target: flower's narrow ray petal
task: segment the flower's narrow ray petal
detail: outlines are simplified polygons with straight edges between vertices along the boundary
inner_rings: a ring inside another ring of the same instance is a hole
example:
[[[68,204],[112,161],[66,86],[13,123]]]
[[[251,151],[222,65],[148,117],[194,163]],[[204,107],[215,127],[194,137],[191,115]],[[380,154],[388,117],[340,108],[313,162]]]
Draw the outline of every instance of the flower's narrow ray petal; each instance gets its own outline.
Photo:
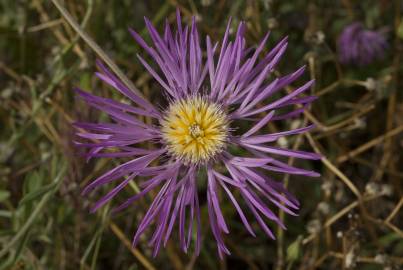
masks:
[[[78,132],[76,135],[82,138],[93,140],[106,140],[110,139],[113,135],[109,134],[105,134],[89,133],[83,133]]]
[[[148,129],[157,130],[139,120],[131,115],[127,114],[125,109],[120,106],[119,107],[115,106],[108,106],[112,104],[110,103],[106,103],[105,104],[106,100],[102,100],[102,103],[97,100],[93,98],[96,97],[92,95],[79,89],[76,89],[76,93],[78,93],[80,97],[81,97],[91,106],[101,111],[103,111],[107,113],[111,116],[124,120],[126,122],[128,122],[133,125],[142,127],[146,129]]]
[[[190,243],[190,239],[193,225],[194,214],[194,210],[192,205],[193,197],[193,189],[195,181],[195,167],[190,168],[186,177],[184,180],[185,181],[184,185],[185,187],[184,191],[184,195],[182,198],[179,213],[179,238],[182,249],[186,254]],[[190,212],[189,219],[187,239],[185,234],[186,230],[185,228],[186,218],[186,209],[190,207]]]
[[[318,98],[315,96],[306,96],[304,97],[298,98],[294,98],[287,101],[275,107],[274,109],[282,108],[290,105],[294,105],[307,104],[311,103]]]
[[[172,201],[172,197],[168,197],[165,201],[165,202],[161,211],[160,212],[159,218],[157,224],[157,229],[155,230],[153,235],[149,243],[150,246],[154,246],[153,252],[152,256],[155,257],[157,256],[160,249],[164,230],[166,226],[166,223],[168,219],[168,213],[171,206]]]
[[[280,220],[276,215],[276,214],[269,209],[266,205],[256,194],[252,189],[244,189],[243,192],[244,195],[254,206],[257,209],[267,218],[273,221],[274,221],[284,229],[285,228],[281,221]]]
[[[242,146],[260,151],[266,153],[271,153],[273,154],[286,156],[304,159],[308,159],[317,160],[321,159],[321,156],[315,153],[308,152],[297,150],[284,149],[276,147],[270,146],[264,146],[241,143]]]
[[[225,184],[223,180],[223,175],[215,171],[213,171],[213,174],[217,176],[217,180],[225,191],[229,197],[231,201],[238,213],[245,227],[251,235],[256,236],[251,227],[246,217],[238,203],[235,198],[231,192]],[[239,184],[237,185],[233,185],[241,189],[245,188],[246,186],[243,184]],[[236,182],[233,180],[231,180],[231,182]]]
[[[156,72],[141,56],[137,54],[138,59],[139,59],[142,64],[148,71],[157,82],[173,97],[175,97],[175,95],[173,91],[171,90],[170,86],[168,86]]]
[[[84,154],[85,157],[95,158],[95,157],[99,158],[100,157],[108,158],[127,157],[133,157],[135,156],[148,154],[152,152],[152,150],[139,149],[138,151],[134,151],[118,152],[107,152],[99,153],[99,151],[95,153],[91,153],[91,152]]]
[[[163,196],[161,197],[161,201],[163,205],[161,210],[159,212],[158,218],[155,223],[156,223],[156,228],[149,242],[149,246],[154,246],[153,254],[154,258],[157,254],[160,248],[163,235],[168,219],[171,206],[172,205],[173,193],[171,193],[167,195],[168,190],[173,187],[172,181],[174,181],[174,177],[170,177],[170,179],[166,182],[164,186],[161,190],[163,190]]]
[[[231,79],[231,75],[235,74],[238,70],[239,70],[242,58],[243,44],[243,37],[245,30],[245,26],[244,22],[241,22],[238,26],[237,32],[235,38],[235,40],[231,56],[230,73],[228,79]],[[226,91],[222,91],[222,97],[224,97],[228,91],[228,84],[226,80],[225,83],[227,86],[225,90]]]
[[[104,147],[102,148],[109,147],[119,147],[128,146],[142,142],[147,141],[158,138],[157,136],[142,136],[141,139],[128,140],[114,141],[109,141],[93,143],[85,143],[74,141],[72,142],[76,145],[82,147],[87,147],[91,148],[98,147]]]
[[[268,67],[269,67],[269,71],[272,71],[281,59],[281,57],[284,53],[286,49],[286,45],[288,44],[285,44],[277,53],[274,57],[274,58],[270,60],[266,66],[261,70],[255,67],[249,76],[251,78],[255,77],[257,75],[262,72]],[[237,95],[240,97],[242,97],[248,92],[244,90]],[[261,92],[259,91],[255,91],[251,94],[255,94]],[[252,93],[247,93],[250,94]]]
[[[93,156],[94,155],[98,154],[100,152],[105,148],[103,147],[93,147],[92,150],[91,148],[87,154],[86,162],[88,163],[91,159]]]
[[[171,54],[169,54],[169,50],[166,43],[165,43],[161,37],[158,32],[152,24],[150,20],[144,16],[144,20],[146,24],[147,29],[154,44],[154,45],[161,56],[165,61],[169,61],[173,66],[174,67],[178,67],[175,62],[175,60]]]
[[[313,171],[310,171],[302,169],[297,170],[297,168],[291,167],[290,168],[278,166],[269,165],[265,165],[260,168],[270,171],[271,171],[289,174],[300,175],[302,175],[312,177],[318,177],[321,175]]]
[[[286,86],[291,84],[301,77],[304,72],[305,72],[306,66],[304,65],[294,72],[288,75],[286,75],[280,78],[276,88],[279,88],[277,89],[271,93],[269,94],[272,94],[276,92],[276,91],[285,87]]]
[[[114,109],[112,108],[99,106],[97,105],[92,105],[97,108],[98,108],[108,114],[115,119],[124,123],[127,123],[132,126],[137,126],[143,128],[144,131],[148,130],[146,129],[151,129],[151,127],[139,120],[137,118],[130,115],[119,110]]]
[[[250,189],[250,190],[245,192],[246,195],[257,209],[265,216],[269,219],[275,221],[282,229],[286,229],[282,221],[267,207],[265,202],[264,202]],[[275,204],[275,205],[283,210],[288,214],[296,216],[297,214],[295,213],[290,209],[285,206],[282,201],[277,200],[272,197],[270,192],[267,192],[267,188],[263,189],[258,183],[252,180],[248,179],[248,182],[253,186],[265,197],[271,202]],[[240,168],[241,170],[244,168]]]
[[[198,81],[196,85],[195,92],[191,94],[195,94],[200,91],[200,89],[205,80],[206,77],[210,69],[209,64],[209,60],[207,59],[204,65],[203,70],[202,70],[200,75],[198,79]],[[217,43],[211,50],[212,50],[211,54],[214,54],[218,45]]]
[[[169,50],[163,40],[160,36],[157,31],[152,24],[147,18],[144,18],[146,25],[147,28],[152,40],[153,40],[155,46],[164,62],[167,66],[169,70],[172,74],[175,80],[179,85],[183,91],[187,89],[187,86],[182,73],[180,72],[180,68],[178,64],[169,52]]]
[[[134,202],[141,198],[157,186],[164,180],[171,178],[174,173],[172,168],[172,171],[166,171],[163,173],[156,176],[149,180],[151,183],[137,194],[128,198],[125,202],[113,209],[113,212],[117,212],[127,207]]]
[[[254,110],[250,112],[245,112],[242,117],[245,117],[260,113],[268,110],[273,109],[285,103],[293,98],[298,95],[307,90],[311,87],[315,80],[311,80],[299,88],[295,90],[291,93],[282,98],[275,101],[261,108]]]
[[[200,253],[201,247],[201,216],[199,202],[198,195],[196,191],[195,191],[194,196],[195,206],[196,224],[197,229],[196,234],[195,255],[196,253],[197,257]],[[196,183],[195,184],[195,189],[197,188]]]
[[[229,101],[227,100],[222,100],[228,104],[231,104],[231,102],[229,102],[231,99],[232,94],[233,96],[233,91],[235,91],[235,87],[240,87],[240,85],[243,85],[243,82],[240,82],[240,78],[242,74],[246,72],[246,70],[249,66],[251,59],[247,59],[243,65],[234,73],[231,79],[222,93],[223,98],[229,95],[230,95],[230,97]]]
[[[256,210],[254,206],[242,192],[241,194],[245,201],[248,207],[252,212],[258,222],[260,226],[263,230],[270,238],[275,239],[275,237],[271,230],[268,227],[264,221]]]
[[[179,39],[182,40],[183,38],[183,34],[184,36],[182,29],[182,21],[180,11],[178,7],[176,10],[176,14],[177,28],[177,32],[179,35]]]
[[[219,59],[217,65],[218,67],[221,64],[223,53],[225,49],[227,46],[228,39],[230,31],[230,27],[232,22],[232,18],[230,17],[228,20],[228,22],[226,28],[221,44],[221,49],[219,55]]]
[[[138,172],[136,172],[134,173],[128,177],[122,182],[117,186],[110,191],[104,196],[94,204],[95,205],[91,208],[90,212],[93,213],[98,209],[104,205],[108,202],[121,190],[131,181],[138,175]]]
[[[220,180],[229,184],[238,188],[244,188],[245,186],[245,184],[243,183],[241,183],[230,178],[215,171],[213,171],[214,174],[216,178]]]
[[[189,56],[189,60],[191,83],[191,93],[195,94],[198,89],[198,83],[199,77],[202,75],[200,74],[202,63],[202,55],[200,45],[199,36],[196,24],[196,19],[194,15],[192,18],[192,24],[190,34],[190,43]]]
[[[139,120],[135,117],[127,113],[126,111],[119,107],[113,106],[108,106],[110,105],[102,102],[100,102],[91,100],[87,100],[84,96],[83,98],[87,103],[89,105],[97,109],[98,110],[106,112],[110,116],[116,119],[120,119],[116,122],[120,122],[121,119],[123,122],[127,122],[132,126],[129,128],[136,128],[141,127],[142,129],[151,131],[155,132],[159,132],[156,128],[152,127],[145,123]],[[80,96],[86,92],[81,92],[81,93],[77,91],[78,92]]]
[[[96,179],[84,188],[82,194],[84,195],[95,188],[101,185],[105,184],[130,173],[138,172],[148,165],[152,161],[157,158],[165,152],[165,150],[157,150],[152,153],[127,162],[120,165],[109,171]]]
[[[154,219],[160,212],[160,210],[165,204],[164,205],[165,200],[163,199],[162,198],[166,191],[169,186],[170,182],[166,182],[157,195],[144,216],[133,238],[132,245],[133,247],[137,245],[139,238],[149,226],[150,224]]]
[[[147,44],[141,36],[134,30],[130,28],[129,27],[129,31],[132,36],[135,40],[142,48],[146,50],[146,51],[150,56],[154,57],[155,53],[155,51],[150,47]]]
[[[297,214],[287,207],[287,205],[281,200],[279,200],[273,197],[273,191],[264,186],[261,182],[257,181],[254,181],[253,178],[249,179],[249,183],[258,190],[261,194],[278,207],[287,213],[291,215],[292,215],[296,216]],[[240,167],[240,170],[245,170],[244,168]],[[281,226],[285,226],[282,224],[281,222]]]
[[[273,69],[278,61],[272,61],[275,57],[279,55],[279,51],[280,53],[280,57],[286,49],[288,45],[288,38],[286,35],[281,41],[277,43],[277,45],[268,52],[264,57],[255,67],[251,73],[250,76],[255,76],[261,72],[264,68],[266,66],[271,62],[275,63],[273,65]]]
[[[301,108],[299,108],[290,112],[279,115],[275,115],[272,119],[272,121],[278,121],[293,118],[303,113],[307,108],[310,104],[306,104]]]
[[[88,104],[92,106],[93,106],[93,104],[101,106],[106,106],[124,111],[125,111],[139,115],[156,118],[159,118],[153,113],[151,113],[139,108],[134,107],[114,100],[106,98],[99,97],[91,94],[91,93],[84,91],[78,88],[75,88],[76,93]],[[97,76],[103,77],[105,75],[96,72]]]
[[[157,135],[160,133],[159,130],[149,126],[144,128],[136,126],[125,126],[120,124],[112,123],[98,123],[78,122],[72,123],[78,130],[83,129],[89,132],[100,132],[104,134],[119,136],[126,136],[126,140],[127,139],[134,135],[138,135],[141,134],[141,136],[148,135]]]
[[[235,90],[233,91],[232,96],[243,96],[243,95],[239,95],[239,93],[243,88],[246,84],[253,80],[255,76],[251,76],[251,70],[253,70],[253,66],[254,66],[259,54],[260,54],[263,49],[266,42],[270,34],[271,33],[267,33],[258,46],[251,58],[247,59],[250,61],[245,62],[244,66],[245,66],[241,75],[239,75],[239,82]],[[244,95],[247,91],[243,91]],[[232,101],[231,99],[231,103],[233,103]]]
[[[242,111],[245,107],[246,105],[250,103],[251,99],[257,95],[255,94],[263,91],[259,91],[257,90],[261,90],[260,86],[263,81],[267,76],[269,72],[271,72],[280,60],[282,56],[286,49],[286,45],[279,50],[279,51],[263,70],[261,71],[256,80],[261,83],[257,83],[252,89],[247,89],[243,91],[239,94],[239,97],[243,97],[246,93],[247,94],[245,99],[243,100],[239,109],[240,110]],[[254,73],[251,77],[256,75]],[[265,88],[263,85],[263,89]],[[267,93],[264,94],[268,95]]]
[[[296,174],[306,175],[312,177],[319,177],[320,175],[319,173],[312,171],[307,170],[300,168],[295,167],[287,164],[278,160],[276,160],[274,159],[271,163],[276,166],[284,169],[287,170],[287,173]]]
[[[160,212],[162,212],[158,228],[159,229],[155,231],[155,236],[153,236],[152,241],[150,244],[154,245],[153,256],[153,258],[157,256],[160,249],[163,237],[164,230],[166,226],[166,224],[168,220],[168,209],[170,209],[172,202],[172,197],[169,197],[164,205],[164,209]]]
[[[184,96],[188,96],[189,84],[189,69],[187,65],[187,61],[188,51],[187,41],[189,36],[188,34],[189,30],[188,26],[186,26],[184,32],[184,40],[181,40],[180,45],[180,54],[179,52],[180,57],[178,57],[179,63],[179,70],[181,75],[182,81],[182,83],[179,89],[182,93],[180,93]]]
[[[167,191],[174,186],[175,176],[172,178],[164,184],[154,199],[147,212],[143,218],[141,222],[133,239],[133,245],[134,247],[137,243],[139,238],[143,232],[147,229],[149,225],[157,215],[161,213],[160,209],[165,206],[168,201],[167,200],[168,197],[166,195]]]
[[[164,74],[170,86],[170,90],[175,90],[175,97],[178,97],[179,94],[175,86],[180,78],[181,77],[178,66],[173,60],[172,56],[169,56],[170,52],[169,51],[160,51],[161,48],[157,46],[158,53],[152,48],[147,45],[144,41],[134,30],[129,30],[134,38],[153,58],[155,62],[159,65],[160,69]],[[159,36],[154,28],[153,36],[155,41],[156,35]],[[167,60],[167,56],[170,60]],[[164,42],[161,40],[160,38],[161,42]],[[157,43],[156,45],[158,45],[158,41]],[[165,46],[169,46],[168,44]]]
[[[255,205],[250,200],[250,196],[247,196],[245,192],[248,189],[245,189],[247,188],[239,190],[241,191],[241,195],[243,198],[245,202],[257,220],[262,229],[264,230],[267,235],[273,239],[276,239],[271,231],[267,226],[257,211],[256,212]],[[231,165],[226,162],[225,163],[225,164],[228,170],[234,179],[236,179],[240,181],[245,181],[246,177],[242,174]]]
[[[234,48],[234,45],[230,42],[224,55],[222,65],[218,67],[217,73],[218,73],[216,77],[221,79],[217,81],[214,89],[218,90],[217,91],[218,95],[217,101],[221,101],[223,96],[222,96],[224,92],[224,88],[227,81],[227,79],[230,75],[230,70],[233,66],[233,64],[231,60],[231,56]]]
[[[243,109],[239,109],[235,112],[233,113],[234,115],[242,113],[243,111],[247,111],[254,107],[257,104],[268,96],[275,91],[278,87],[277,84],[278,86],[279,79],[276,79],[273,81],[261,90],[257,91],[260,92],[257,96],[253,97],[248,103]]]
[[[185,233],[185,221],[186,217],[185,206],[185,198],[187,194],[187,187],[185,183],[184,188],[184,193],[181,199],[179,209],[179,222],[178,226],[179,238],[180,245],[183,251],[186,253],[184,233]]]
[[[250,101],[255,94],[256,92],[261,86],[268,75],[269,71],[270,73],[272,69],[271,65],[267,65],[263,70],[255,79],[255,80],[250,83],[248,88],[247,88],[243,91],[246,93],[246,97],[243,100],[238,110],[241,111],[244,109],[244,108]]]
[[[232,98],[235,96],[239,97],[240,96],[244,96],[239,94],[240,91],[243,90],[246,85],[256,77],[254,76],[250,76],[250,73],[253,68],[254,65],[267,40],[269,36],[268,32],[266,35],[260,43],[251,58],[250,58],[246,61],[245,62],[241,69],[242,69],[242,73],[238,75],[238,82],[237,86],[230,96],[232,96],[230,104],[232,104],[233,103]],[[243,94],[248,93],[244,89]]]
[[[217,248],[218,246],[218,251],[220,258],[223,258],[223,253],[230,255],[230,253],[225,244],[220,231],[220,227],[217,223],[217,218],[214,211],[213,210],[209,210],[208,212],[211,230],[216,240]],[[213,209],[212,201],[210,193],[207,193],[207,201],[209,209]]]
[[[104,141],[124,141],[128,140],[128,138],[127,134],[121,134],[117,133],[113,134],[93,133],[88,132],[88,133],[81,132],[75,133],[78,137],[92,141],[97,141],[95,140]],[[130,137],[133,139],[139,138],[143,138],[145,136],[150,136],[150,132],[143,129],[137,129],[133,135]]]
[[[181,163],[179,162],[170,163],[170,161],[169,161],[165,163],[167,164],[157,166],[149,167],[143,169],[141,173],[140,171],[140,176],[154,176],[162,173],[168,169],[179,165]]]
[[[194,184],[190,184],[189,189],[189,199],[190,201],[188,203],[190,209],[190,213],[188,221],[187,235],[187,239],[185,248],[186,252],[189,248],[192,236],[194,220],[194,206],[195,208],[193,197],[194,199]],[[193,183],[196,181],[192,181]]]
[[[101,61],[97,61],[98,66],[104,74],[109,80],[104,81],[106,82],[124,95],[137,104],[158,117],[160,116],[160,114],[156,108],[149,102],[136,94],[131,90],[128,88],[116,77],[109,70]]]
[[[247,111],[254,107],[257,104],[275,93],[286,86],[287,85],[289,85],[302,75],[305,69],[305,65],[293,73],[280,78],[275,80],[264,89],[258,94],[254,97],[252,101],[246,106],[244,110]]]
[[[176,68],[172,68],[172,66],[168,65],[168,63],[162,59],[159,55],[153,48],[149,47],[137,32],[131,29],[130,28],[130,32],[133,37],[140,46],[144,48],[146,51],[154,60],[158,65],[163,73],[170,87],[170,89],[174,90],[176,85],[174,82],[176,77],[178,76],[178,72]],[[175,89],[175,94],[178,95],[177,91]]]
[[[210,85],[211,87],[214,83],[215,79],[215,68],[213,55],[214,53],[212,47],[211,40],[209,36],[207,36],[206,39],[206,44],[207,48],[206,49],[207,57],[207,61],[206,65],[208,66],[209,77],[210,81]],[[211,97],[211,94],[210,95]]]
[[[184,220],[184,213],[181,214],[181,208],[186,199],[186,184],[191,181],[188,181],[190,176],[193,180],[194,176],[194,168],[190,168],[186,173],[186,174],[182,179],[182,180],[177,183],[173,189],[173,191],[178,190],[176,189],[180,188],[179,194],[177,196],[175,204],[165,235],[164,242],[164,246],[166,246],[168,240],[173,229],[178,213],[179,212],[180,217],[179,217],[183,222]],[[179,222],[179,234],[180,239],[183,239],[183,234],[181,234],[181,228],[185,228],[181,224],[181,220]],[[184,240],[182,240],[181,243],[181,246],[184,250],[187,246],[182,244],[184,244]],[[182,219],[181,217],[182,214]]]
[[[133,173],[117,186],[114,188],[99,200],[97,201],[91,210],[91,212],[94,212],[101,207],[111,200],[117,193],[121,190],[132,180],[138,175],[138,171],[139,171],[143,168],[149,165],[154,159],[148,159],[150,160],[143,161],[142,164],[135,168],[135,172]],[[98,183],[99,187],[100,183]]]
[[[229,233],[229,230],[222,213],[219,204],[219,202],[217,194],[216,180],[214,176],[213,171],[211,167],[207,167],[208,183],[208,189],[207,191],[211,199],[212,205],[214,207],[210,210],[215,212],[215,216],[217,217],[217,222],[220,229],[226,233]]]
[[[214,78],[218,78],[219,79],[213,81],[213,83],[211,87],[211,96],[214,100],[215,99],[217,98],[217,94],[219,94],[220,87],[221,86],[217,84],[222,84],[226,79],[226,75],[227,77],[226,71],[228,70],[229,62],[229,57],[231,53],[232,47],[232,42],[229,42],[228,47],[224,50],[223,55],[220,55],[219,62],[218,62],[216,71],[214,75]]]
[[[246,138],[252,135],[258,131],[270,121],[274,115],[275,111],[272,111],[269,113],[250,129],[245,133],[241,136],[241,140],[244,138]]]
[[[168,225],[165,236],[164,241],[164,245],[165,247],[168,241],[174,226],[179,209],[182,198],[183,197],[184,187],[182,184],[181,187],[176,199],[175,205],[173,211],[171,215],[171,218]]]
[[[164,34],[164,39],[165,43],[168,45],[171,54],[175,55],[176,51],[175,44],[171,28],[170,24],[168,19],[165,19]]]
[[[191,240],[192,240],[192,236],[194,223],[194,201],[192,200],[187,204],[188,206],[189,216],[187,220],[187,230],[186,228],[184,229],[188,231],[187,232],[187,234],[185,230],[185,252],[187,253],[188,249],[189,249]],[[192,196],[189,198],[193,199],[193,189],[192,187],[189,187],[189,194],[191,194]]]
[[[270,179],[266,176],[262,175],[256,171],[248,168],[243,167],[242,170],[248,178],[252,180],[256,183],[267,192],[271,194],[291,208],[298,209],[299,204],[295,197],[289,192],[286,189],[282,184]]]
[[[222,180],[222,179],[218,177],[217,179],[220,184],[223,188],[229,197],[231,201],[236,209],[245,227],[251,235],[255,237],[256,236],[246,217],[238,203],[235,198],[231,192]],[[214,170],[214,175],[216,175],[216,173]],[[239,187],[244,187],[244,185],[243,185]]]
[[[218,46],[218,43],[216,43],[213,48],[210,48],[211,52],[210,53],[207,49],[207,54],[208,56],[205,64],[198,81],[196,89],[198,90],[196,91],[200,91],[200,89],[206,77],[208,72],[210,72],[210,67],[211,61],[210,61],[212,56],[215,52]],[[208,74],[212,75],[210,73]]]
[[[248,188],[245,188],[241,190],[241,192],[254,206],[256,208],[265,216],[269,219],[275,221],[280,225],[282,225],[281,221],[278,218],[266,205],[255,193],[252,189]],[[249,175],[244,175],[245,167],[241,166],[234,166],[230,165],[230,166],[234,176],[237,177],[242,174],[242,178],[249,182],[253,182],[249,179]]]
[[[314,125],[311,125],[304,127],[282,132],[273,133],[261,135],[251,136],[244,138],[242,136],[240,140],[244,143],[251,144],[260,144],[275,141],[281,137],[298,134],[306,132],[314,128],[316,126]]]
[[[242,157],[234,156],[228,153],[229,152],[224,152],[223,154],[228,160],[228,162],[232,164],[237,166],[254,167],[259,167],[267,164],[273,161],[273,158],[269,157],[258,158],[252,157],[254,158],[246,157]]]

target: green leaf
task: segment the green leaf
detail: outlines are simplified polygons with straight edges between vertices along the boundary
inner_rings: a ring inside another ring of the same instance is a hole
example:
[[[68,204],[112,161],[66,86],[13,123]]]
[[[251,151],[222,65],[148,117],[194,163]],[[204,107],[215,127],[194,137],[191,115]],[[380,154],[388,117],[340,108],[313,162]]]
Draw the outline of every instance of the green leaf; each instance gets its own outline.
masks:
[[[36,171],[34,171],[28,174],[27,175],[24,182],[24,193],[29,193],[34,191],[38,189],[42,186],[43,178],[43,172],[38,170]]]
[[[398,32],[396,33],[399,38],[402,39],[403,39],[403,20],[402,19],[396,31]]]
[[[6,190],[0,190],[0,202],[7,200],[10,196],[10,192]]]
[[[12,212],[10,211],[4,210],[0,210],[0,217],[9,218],[13,217],[12,216]]]
[[[36,199],[41,197],[45,194],[53,189],[57,184],[58,183],[53,183],[48,185],[47,185],[40,188],[34,191],[27,194],[20,200],[19,205],[20,206],[21,206],[29,202],[36,200]]]
[[[290,262],[297,260],[300,257],[301,253],[301,246],[302,236],[298,236],[298,238],[292,243],[288,246],[287,251],[287,261]]]

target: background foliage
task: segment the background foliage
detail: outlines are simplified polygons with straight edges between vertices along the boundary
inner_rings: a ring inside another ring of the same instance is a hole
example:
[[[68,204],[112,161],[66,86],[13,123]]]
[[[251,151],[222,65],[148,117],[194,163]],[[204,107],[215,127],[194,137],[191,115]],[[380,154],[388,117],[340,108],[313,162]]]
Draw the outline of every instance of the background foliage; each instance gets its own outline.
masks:
[[[285,36],[289,35],[289,47],[276,72],[282,74],[291,72],[301,65],[307,65],[306,79],[315,77],[316,83],[312,90],[319,98],[300,121],[313,121],[318,127],[309,134],[277,142],[291,148],[312,149],[323,154],[323,161],[298,164],[319,171],[323,176],[318,179],[278,176],[301,201],[302,208],[299,217],[282,216],[289,230],[283,232],[272,225],[278,239],[272,242],[260,231],[255,239],[247,234],[229,202],[224,199],[221,204],[232,232],[224,239],[234,254],[222,261],[218,260],[214,239],[207,226],[200,257],[179,252],[176,237],[153,259],[145,238],[135,250],[131,248],[131,237],[151,198],[115,215],[111,215],[109,205],[94,214],[88,214],[88,206],[100,193],[83,198],[80,194],[83,186],[96,176],[120,162],[116,160],[100,159],[87,162],[77,154],[72,144],[74,138],[71,123],[75,120],[104,120],[105,116],[94,111],[75,99],[72,89],[77,86],[101,96],[122,99],[118,94],[94,79],[96,55],[66,22],[51,1],[33,0],[1,0],[0,5],[0,256],[0,269],[399,269],[403,262],[402,203],[402,154],[403,106],[401,96],[401,40],[403,33],[401,1],[383,0],[344,1],[312,0],[281,1],[277,0],[166,0],[136,1],[66,0],[61,3],[118,65],[144,94],[158,104],[160,90],[134,56],[142,52],[129,35],[127,28],[132,27],[148,38],[143,21],[144,15],[161,27],[165,17],[173,21],[176,6],[183,12],[185,21],[189,22],[192,14],[196,15],[201,32],[217,40],[222,36],[229,15],[233,17],[234,24],[244,19],[248,26],[247,38],[250,45],[256,44],[268,30],[273,31],[267,49]],[[388,36],[389,48],[385,59],[365,67],[341,66],[337,59],[336,40],[342,29],[352,21],[361,21],[370,29],[383,29]],[[269,130],[283,130],[301,122],[291,121],[278,126],[268,125]],[[203,204],[203,222],[207,224],[206,208]],[[125,191],[126,195],[135,192],[135,185]]]

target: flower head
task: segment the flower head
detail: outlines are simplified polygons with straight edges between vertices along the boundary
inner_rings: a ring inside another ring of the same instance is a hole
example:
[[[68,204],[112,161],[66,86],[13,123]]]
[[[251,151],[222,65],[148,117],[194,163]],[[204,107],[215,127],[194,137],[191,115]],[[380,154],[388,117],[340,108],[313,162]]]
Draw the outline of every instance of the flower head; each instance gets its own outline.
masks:
[[[355,22],[345,27],[340,36],[338,40],[339,60],[344,64],[353,63],[361,66],[371,64],[374,60],[383,58],[387,47],[387,42],[385,36],[379,31],[375,31],[369,30],[364,28],[363,24],[359,22]]]
[[[180,99],[172,103],[169,108],[164,119],[161,122],[161,127],[162,137],[170,154],[180,160],[187,164],[197,164],[207,162],[223,151],[226,144],[229,131],[228,121],[225,113],[218,105],[204,97],[198,96],[191,96],[184,99]]]
[[[112,158],[125,157],[129,160],[97,178],[85,188],[84,193],[110,183],[116,186],[92,207],[93,212],[107,203],[131,181],[137,181],[141,191],[130,197],[114,210],[124,209],[153,190],[159,190],[140,223],[133,240],[134,246],[141,236],[153,223],[155,229],[150,239],[156,256],[162,244],[166,244],[177,223],[181,248],[187,252],[194,232],[196,254],[200,252],[201,218],[197,181],[207,181],[205,191],[211,230],[216,240],[220,257],[229,252],[221,234],[230,232],[220,207],[219,189],[229,198],[245,227],[251,235],[256,236],[250,222],[233,193],[237,191],[247,207],[265,233],[270,237],[275,238],[266,221],[273,221],[284,227],[281,221],[271,209],[273,205],[292,215],[299,209],[298,201],[278,182],[266,175],[265,171],[311,176],[319,176],[314,172],[291,166],[275,158],[281,156],[308,159],[319,159],[318,155],[312,153],[279,148],[272,145],[279,138],[308,131],[312,126],[274,133],[264,133],[266,124],[298,116],[316,97],[299,95],[309,89],[313,80],[280,98],[273,100],[273,96],[298,78],[304,71],[303,67],[291,74],[269,81],[268,78],[287,47],[287,39],[283,39],[258,61],[268,37],[267,34],[256,48],[248,48],[244,38],[245,24],[240,22],[233,42],[229,38],[230,21],[221,43],[212,44],[210,37],[206,38],[206,58],[203,54],[194,17],[190,27],[181,25],[181,16],[177,12],[177,33],[173,33],[168,22],[161,36],[149,21],[144,19],[154,45],[150,47],[135,31],[130,30],[134,38],[156,63],[154,67],[138,56],[139,60],[159,84],[161,91],[166,97],[167,105],[160,109],[129,89],[100,62],[99,78],[131,100],[132,105],[96,96],[78,89],[79,96],[92,106],[108,114],[113,121],[109,123],[76,123],[78,134],[84,140],[76,143],[88,149],[87,157],[107,157]],[[238,156],[231,152],[230,145],[247,150],[245,156]],[[207,171],[207,177],[202,180],[199,176],[201,171]],[[151,142],[155,147],[142,147],[143,142]],[[144,116],[154,120],[146,122],[139,120]],[[247,131],[242,130],[249,125]]]

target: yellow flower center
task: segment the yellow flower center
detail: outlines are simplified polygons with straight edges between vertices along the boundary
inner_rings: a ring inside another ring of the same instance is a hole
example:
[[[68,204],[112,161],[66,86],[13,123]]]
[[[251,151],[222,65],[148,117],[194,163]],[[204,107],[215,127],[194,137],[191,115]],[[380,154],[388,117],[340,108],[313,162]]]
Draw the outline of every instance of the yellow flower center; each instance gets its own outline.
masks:
[[[171,104],[161,124],[161,129],[163,138],[168,147],[168,151],[174,156],[181,159],[186,163],[191,163],[195,164],[204,162],[210,159],[222,151],[226,143],[228,132],[228,123],[226,115],[217,104],[213,103],[202,97],[197,96],[176,101],[175,103]]]

